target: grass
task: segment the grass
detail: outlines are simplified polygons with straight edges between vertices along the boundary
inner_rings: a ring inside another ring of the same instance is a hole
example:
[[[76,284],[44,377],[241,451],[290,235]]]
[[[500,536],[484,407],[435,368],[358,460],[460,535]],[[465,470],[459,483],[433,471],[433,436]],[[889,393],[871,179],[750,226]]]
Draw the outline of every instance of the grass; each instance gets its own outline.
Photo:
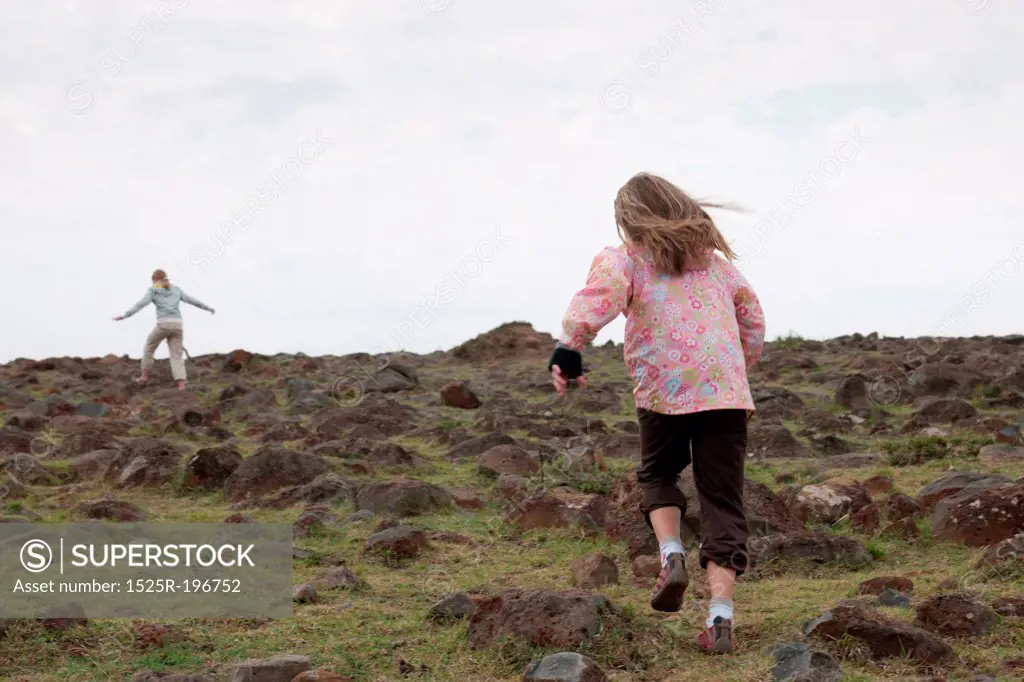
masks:
[[[568,528],[519,532],[505,524],[492,494],[493,482],[479,473],[473,462],[457,463],[446,457],[449,447],[402,436],[391,440],[425,458],[429,468],[405,473],[435,484],[475,490],[486,507],[417,517],[408,521],[425,530],[459,534],[476,542],[463,544],[437,541],[417,559],[394,569],[362,554],[363,544],[381,519],[358,520],[295,541],[312,556],[294,563],[292,582],[313,582],[328,563],[339,559],[364,582],[358,590],[322,590],[319,603],[296,605],[293,618],[260,622],[225,619],[146,620],[171,626],[179,638],[160,648],[141,648],[129,620],[95,620],[88,627],[48,633],[35,622],[17,623],[0,641],[0,671],[11,682],[127,681],[140,668],[185,673],[280,653],[308,655],[314,665],[363,681],[400,679],[399,660],[427,669],[410,680],[509,681],[520,679],[526,663],[552,652],[516,640],[500,641],[481,651],[470,648],[467,623],[432,624],[424,616],[443,595],[459,590],[495,593],[508,588],[571,590],[573,561],[597,550],[615,559],[620,583],[599,589],[620,612],[593,643],[578,650],[592,656],[615,682],[710,680],[748,682],[770,679],[769,646],[800,640],[801,624],[854,593],[861,580],[890,574],[912,578],[915,604],[935,593],[941,581],[971,573],[983,550],[954,545],[933,537],[927,519],[919,523],[920,537],[910,540],[857,534],[843,521],[830,531],[862,540],[875,562],[853,570],[839,566],[803,566],[740,580],[737,590],[737,632],[742,648],[735,656],[710,658],[687,647],[706,616],[705,575],[695,567],[691,594],[680,614],[659,614],[648,609],[650,580],[633,578],[626,546]],[[863,441],[884,452],[889,461],[871,468],[829,470],[828,475],[864,480],[875,475],[891,476],[896,490],[911,494],[951,469],[1001,473],[1016,479],[1024,474],[1024,465],[981,466],[975,454],[985,439],[968,434],[935,439],[912,437]],[[233,512],[220,493],[182,490],[113,490],[93,481],[82,483],[76,499],[110,495],[140,505],[158,522],[219,522]],[[1006,620],[984,637],[950,641],[963,663],[941,672],[949,679],[967,679],[985,671],[1000,681],[1000,661],[1024,649],[1024,623]],[[905,660],[869,661],[854,645],[814,643],[842,658],[847,680],[910,680],[927,672]],[[605,471],[569,472],[555,462],[545,465],[544,482],[567,483],[585,491],[606,492],[617,477],[633,469],[635,460],[607,459]],[[801,484],[816,476],[817,462],[746,462],[747,477],[777,490],[776,475],[787,471]],[[55,497],[50,488],[36,487],[28,499],[5,503],[10,514],[29,508],[50,521],[68,518],[69,501]],[[1024,593],[1024,575],[1005,573],[984,577],[985,600]],[[616,381],[624,380],[620,349],[593,352],[594,371]],[[472,428],[474,413],[437,408],[432,412],[440,429]],[[300,508],[280,510],[252,509],[245,512],[264,523],[292,523]],[[618,411],[589,415],[611,426],[620,418],[636,418],[628,391]],[[460,371],[445,367],[420,369],[421,378],[442,380]],[[256,440],[242,437],[238,449],[246,457],[256,450]],[[356,511],[350,501],[332,506],[341,519]],[[913,610],[883,609],[889,617],[913,620]],[[779,347],[797,347],[803,340],[793,335],[775,343]],[[388,479],[395,472],[379,471],[363,481]],[[206,396],[216,396],[227,383],[212,384]],[[46,466],[58,473],[67,463],[51,462]],[[228,422],[225,426],[240,434],[241,425]],[[697,555],[691,551],[690,566],[697,566]]]

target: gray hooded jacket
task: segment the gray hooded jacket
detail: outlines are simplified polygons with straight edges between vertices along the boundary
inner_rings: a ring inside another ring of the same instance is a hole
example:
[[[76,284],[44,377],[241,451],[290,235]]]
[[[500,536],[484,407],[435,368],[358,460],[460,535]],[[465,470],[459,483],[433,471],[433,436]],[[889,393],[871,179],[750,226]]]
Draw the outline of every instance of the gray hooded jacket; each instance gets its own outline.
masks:
[[[143,297],[122,316],[126,319],[138,312],[149,303],[153,303],[156,308],[157,321],[181,321],[181,315],[179,305],[181,301],[207,311],[213,311],[210,307],[200,301],[189,296],[179,286],[171,285],[169,289],[158,287],[151,287]]]

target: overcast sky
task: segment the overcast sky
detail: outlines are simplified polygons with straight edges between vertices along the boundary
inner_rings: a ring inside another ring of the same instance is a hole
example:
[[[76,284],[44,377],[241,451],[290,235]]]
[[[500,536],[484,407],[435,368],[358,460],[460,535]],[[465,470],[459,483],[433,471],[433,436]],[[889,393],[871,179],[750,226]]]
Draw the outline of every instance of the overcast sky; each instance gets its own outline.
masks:
[[[791,331],[817,339],[855,332],[897,335],[1018,333],[1024,326],[1024,193],[1019,186],[1024,148],[1024,5],[1005,0],[864,0],[852,4],[798,0],[646,0],[393,0],[357,3],[332,0],[161,0],[157,2],[5,0],[0,36],[0,201],[3,236],[0,358],[139,353],[155,316],[151,306],[123,323],[110,320],[145,294],[152,269],[161,267],[190,294],[218,309],[216,316],[185,306],[186,346],[193,355],[242,347],[259,352],[341,353],[403,347],[420,353],[450,347],[509,320],[523,320],[556,334],[564,309],[600,248],[617,243],[612,201],[619,186],[638,170],[663,174],[693,194],[743,204],[747,214],[717,213],[766,309],[769,339]],[[622,318],[598,338],[622,340]]]

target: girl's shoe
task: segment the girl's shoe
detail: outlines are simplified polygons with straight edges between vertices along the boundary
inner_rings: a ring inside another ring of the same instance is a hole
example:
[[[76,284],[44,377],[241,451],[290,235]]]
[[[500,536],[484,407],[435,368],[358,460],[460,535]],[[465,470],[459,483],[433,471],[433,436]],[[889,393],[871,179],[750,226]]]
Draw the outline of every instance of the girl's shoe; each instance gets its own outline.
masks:
[[[685,592],[688,586],[688,575],[685,564],[685,557],[677,552],[668,555],[657,580],[650,602],[652,609],[664,612],[678,612],[682,605]]]
[[[696,641],[699,648],[710,653],[731,653],[736,649],[732,620],[727,620],[720,617],[716,617],[712,626],[708,628],[697,636]]]

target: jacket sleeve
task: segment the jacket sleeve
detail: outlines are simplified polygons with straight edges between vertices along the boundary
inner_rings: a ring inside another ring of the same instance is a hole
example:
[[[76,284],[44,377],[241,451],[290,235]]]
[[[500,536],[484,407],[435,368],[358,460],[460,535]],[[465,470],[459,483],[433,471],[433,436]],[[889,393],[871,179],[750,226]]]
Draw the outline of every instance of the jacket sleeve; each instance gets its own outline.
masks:
[[[763,309],[755,292],[747,280],[734,266],[731,278],[734,286],[733,300],[746,367],[749,372],[758,362],[763,350],[766,329]]]
[[[613,248],[606,248],[594,258],[584,287],[575,294],[563,318],[562,333],[559,342],[564,346],[579,352],[592,342],[599,332],[619,315],[626,312],[632,293],[633,262],[623,251]]]
[[[122,318],[128,318],[140,311],[145,306],[152,302],[153,298],[153,292],[150,288],[145,295],[129,309],[123,314]]]
[[[183,290],[181,290],[181,300],[189,304],[201,309],[208,311],[212,309],[204,303],[190,296]]]

